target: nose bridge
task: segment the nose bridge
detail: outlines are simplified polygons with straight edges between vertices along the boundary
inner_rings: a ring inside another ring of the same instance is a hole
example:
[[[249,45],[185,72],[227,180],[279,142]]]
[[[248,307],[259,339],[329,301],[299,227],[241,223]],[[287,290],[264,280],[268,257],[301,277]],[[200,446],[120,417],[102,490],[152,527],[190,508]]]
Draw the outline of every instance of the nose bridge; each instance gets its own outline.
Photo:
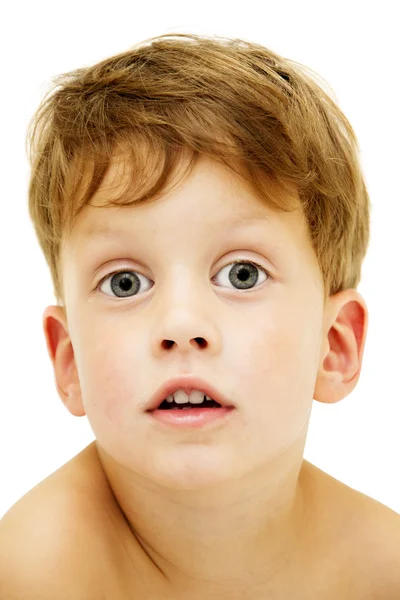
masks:
[[[199,270],[199,266],[192,263],[185,263],[181,260],[178,264],[174,264],[167,269],[159,282],[157,294],[159,300],[162,304],[162,309],[164,310],[169,307],[178,307],[183,308],[201,301],[208,282],[207,278],[203,277]]]
[[[206,347],[214,352],[220,352],[221,340],[211,314],[216,311],[210,300],[211,283],[208,264],[201,252],[194,252],[181,248],[182,254],[173,258],[165,257],[157,278],[154,299],[152,346],[155,354],[173,347],[184,353],[189,353],[195,349]]]

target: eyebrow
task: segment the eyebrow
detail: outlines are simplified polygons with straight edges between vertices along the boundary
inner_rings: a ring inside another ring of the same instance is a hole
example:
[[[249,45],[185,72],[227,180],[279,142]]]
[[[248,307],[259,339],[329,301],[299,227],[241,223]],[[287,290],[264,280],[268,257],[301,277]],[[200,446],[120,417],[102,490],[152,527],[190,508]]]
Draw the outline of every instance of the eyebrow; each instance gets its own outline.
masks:
[[[122,229],[122,230],[113,228],[104,224],[91,224],[84,230],[82,235],[86,238],[111,238],[117,236],[123,236],[131,234],[128,230]],[[223,225],[225,229],[244,228],[254,225],[265,224],[269,219],[266,217],[248,217],[232,220],[234,221],[225,221],[219,224],[213,224],[213,226]]]

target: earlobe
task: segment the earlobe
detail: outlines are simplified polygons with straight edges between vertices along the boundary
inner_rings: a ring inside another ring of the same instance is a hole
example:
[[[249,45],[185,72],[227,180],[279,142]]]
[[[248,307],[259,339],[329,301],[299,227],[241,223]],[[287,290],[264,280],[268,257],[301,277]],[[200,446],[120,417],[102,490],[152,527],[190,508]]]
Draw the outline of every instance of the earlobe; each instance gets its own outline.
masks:
[[[350,394],[357,384],[361,370],[368,325],[368,309],[362,296],[354,289],[347,289],[331,297],[326,312],[320,360],[314,393],[314,399],[324,403],[336,403]]]
[[[53,365],[57,390],[60,397],[69,412],[75,416],[83,416],[86,414],[83,406],[79,379],[75,361],[74,351],[71,340],[69,336],[68,325],[64,307],[59,306],[48,306],[43,315],[43,329],[45,336],[48,353]]]

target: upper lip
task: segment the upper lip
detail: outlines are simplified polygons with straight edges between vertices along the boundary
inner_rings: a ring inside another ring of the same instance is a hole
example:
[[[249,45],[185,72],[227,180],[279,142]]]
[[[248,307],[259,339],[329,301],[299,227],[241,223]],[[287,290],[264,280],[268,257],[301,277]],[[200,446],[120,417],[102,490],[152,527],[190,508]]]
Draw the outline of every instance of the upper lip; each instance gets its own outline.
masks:
[[[222,406],[229,407],[234,407],[227,398],[226,398],[211,385],[198,377],[188,376],[179,376],[170,379],[162,384],[148,402],[145,407],[146,411],[156,410],[167,396],[179,390],[184,390],[188,395],[193,390],[199,390],[214,400]]]

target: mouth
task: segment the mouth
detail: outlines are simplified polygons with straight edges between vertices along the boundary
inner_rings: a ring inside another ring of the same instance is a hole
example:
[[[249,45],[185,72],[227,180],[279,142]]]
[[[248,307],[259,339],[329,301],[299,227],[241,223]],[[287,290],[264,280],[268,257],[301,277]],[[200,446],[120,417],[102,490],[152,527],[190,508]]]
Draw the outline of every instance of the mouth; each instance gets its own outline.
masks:
[[[232,404],[229,399],[206,381],[194,376],[179,376],[166,381],[149,400],[144,407],[147,412],[161,411],[166,412],[188,410],[193,411],[197,409],[201,410],[231,408]]]
[[[181,404],[176,403],[175,400],[168,402],[167,399],[163,400],[159,407],[154,410],[191,410],[198,409],[202,410],[210,408],[223,408],[217,401],[207,399],[205,394],[202,403],[198,404],[194,404],[189,402]]]
[[[220,427],[225,426],[236,411],[235,407],[231,406],[230,407],[222,406],[216,402],[207,400],[200,404],[182,404],[173,406],[165,400],[161,404],[159,408],[148,411],[151,418],[159,423],[162,428],[187,429],[197,429],[203,427]]]
[[[207,429],[219,429],[227,426],[237,411],[228,398],[206,381],[194,376],[179,376],[169,380],[163,385],[158,390],[148,402],[146,411],[154,424],[163,431],[168,431],[172,429],[195,429],[203,427]]]

